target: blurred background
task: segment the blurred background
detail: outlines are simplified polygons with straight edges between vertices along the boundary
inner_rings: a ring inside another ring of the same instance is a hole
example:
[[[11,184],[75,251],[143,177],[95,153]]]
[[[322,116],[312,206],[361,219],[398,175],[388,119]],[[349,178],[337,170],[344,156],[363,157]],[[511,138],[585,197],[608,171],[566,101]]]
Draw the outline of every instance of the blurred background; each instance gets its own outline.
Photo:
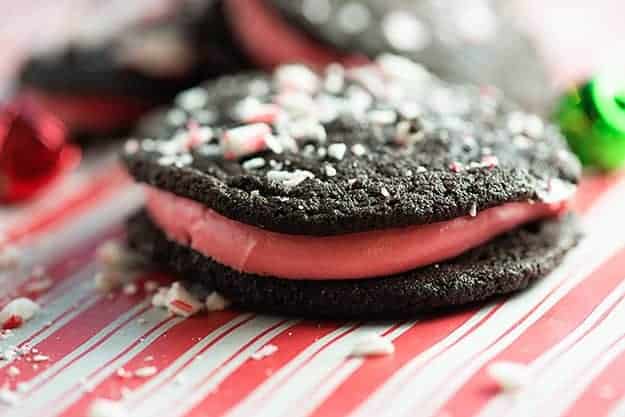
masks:
[[[564,84],[584,77],[603,64],[622,63],[625,59],[625,40],[622,18],[625,7],[620,0],[596,0],[591,2],[584,0],[499,0],[500,4],[516,16],[532,37],[538,40],[554,82]],[[31,0],[11,1],[5,0],[2,5],[3,12],[0,16],[0,47],[3,52],[3,58],[0,62],[0,76],[6,80],[16,69],[18,64],[34,48],[39,50],[60,45],[86,21],[103,27],[108,25],[120,27],[142,18],[163,14],[181,0]],[[460,8],[466,3],[460,0],[446,1]]]

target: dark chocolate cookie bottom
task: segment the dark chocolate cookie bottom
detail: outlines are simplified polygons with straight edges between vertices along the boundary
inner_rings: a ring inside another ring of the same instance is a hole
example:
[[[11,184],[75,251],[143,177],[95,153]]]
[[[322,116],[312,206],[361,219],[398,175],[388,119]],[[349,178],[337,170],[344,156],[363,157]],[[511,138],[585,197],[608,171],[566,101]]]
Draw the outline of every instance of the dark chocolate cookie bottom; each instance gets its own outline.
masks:
[[[171,270],[191,284],[199,284],[206,290],[217,290],[236,305],[248,310],[312,317],[343,318],[371,318],[403,316],[471,303],[525,288],[557,267],[563,257],[579,241],[580,233],[573,215],[534,223],[507,233],[486,244],[446,262],[390,276],[363,280],[319,281],[288,280],[239,272],[218,263],[189,248],[168,240],[144,212],[129,220],[129,241],[132,246],[158,264]]]

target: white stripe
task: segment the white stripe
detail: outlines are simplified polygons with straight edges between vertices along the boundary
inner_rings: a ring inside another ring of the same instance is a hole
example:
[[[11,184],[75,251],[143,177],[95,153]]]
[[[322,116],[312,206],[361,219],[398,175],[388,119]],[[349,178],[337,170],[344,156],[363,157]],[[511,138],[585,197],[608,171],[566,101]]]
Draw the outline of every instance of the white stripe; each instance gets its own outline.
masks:
[[[239,347],[244,345],[257,337],[268,329],[284,320],[275,317],[258,317],[233,331],[215,344],[200,357],[184,369],[181,375],[182,380],[181,384],[167,384],[151,395],[150,400],[132,404],[130,410],[131,414],[144,417],[153,416],[172,416],[179,411],[178,405],[191,395],[198,401],[217,388],[219,384],[232,373],[249,360],[251,355],[270,340],[294,324],[294,321],[284,322],[255,341],[232,358],[233,353]],[[212,373],[211,378],[205,378]]]
[[[595,363],[600,354],[604,352],[606,348],[622,337],[625,331],[622,324],[625,319],[625,300],[620,300],[614,310],[596,327],[568,351],[556,359],[553,364],[532,381],[531,385],[519,392],[517,399],[508,415],[512,416],[545,415],[557,415],[565,409],[567,402],[562,400],[560,393],[568,390],[575,379],[582,371]]]
[[[305,416],[311,414],[330,395],[355,372],[361,367],[365,360],[361,358],[350,358],[336,369],[332,373],[327,380],[326,380],[312,392],[305,395],[297,406],[289,410],[283,415],[294,416]],[[416,324],[416,321],[412,321],[399,326],[384,337],[393,341],[406,332]]]
[[[78,381],[89,376],[105,362],[111,358],[121,353],[142,336],[167,317],[167,312],[156,309],[150,309],[131,320],[130,319],[151,303],[145,301],[123,314],[100,331],[94,336],[31,380],[29,384],[32,388],[24,393],[24,397],[29,399],[19,403],[12,411],[17,415],[42,415],[44,407],[47,412],[50,406],[56,401],[72,386]],[[178,322],[174,319],[151,334],[149,338],[135,347],[134,351],[144,349],[149,345],[149,341],[164,333],[169,328]],[[122,359],[134,354],[132,351],[123,355]],[[148,324],[140,324],[138,319],[145,319]],[[113,332],[121,324],[120,328]]]
[[[260,417],[282,415],[294,403],[303,403],[306,394],[321,383],[336,367],[347,359],[354,345],[365,335],[372,333],[382,334],[388,330],[391,324],[361,325],[354,330],[345,334],[338,340],[325,347],[315,342],[315,351],[306,350],[278,372],[274,374],[243,401],[226,415],[232,417],[253,415]],[[289,398],[289,401],[271,401],[270,398]],[[304,366],[299,366],[300,362]]]

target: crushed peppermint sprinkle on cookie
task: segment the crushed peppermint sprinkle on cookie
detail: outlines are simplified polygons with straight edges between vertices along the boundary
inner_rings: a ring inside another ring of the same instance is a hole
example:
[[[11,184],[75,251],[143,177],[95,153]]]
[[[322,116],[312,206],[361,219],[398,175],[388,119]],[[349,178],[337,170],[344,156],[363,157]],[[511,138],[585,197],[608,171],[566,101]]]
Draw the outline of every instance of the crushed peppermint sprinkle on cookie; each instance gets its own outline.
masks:
[[[453,161],[449,166],[449,168],[452,172],[456,173],[460,172],[463,170],[463,166],[461,163]]]
[[[497,157],[493,155],[486,155],[481,159],[481,163],[487,167],[489,168],[493,168],[499,164],[499,161]]]
[[[257,351],[252,354],[251,357],[254,360],[260,360],[272,355],[278,351],[278,347],[275,345],[271,344],[267,344]]]
[[[231,303],[227,299],[217,292],[212,292],[206,297],[205,302],[206,311],[211,312],[222,311],[229,307]]]
[[[274,73],[274,79],[279,90],[291,90],[302,91],[309,94],[315,93],[318,89],[320,85],[320,80],[317,74],[305,65],[293,64],[280,66]]]
[[[224,152],[224,157],[228,159],[237,159],[243,156],[249,155],[266,149],[267,145],[267,136],[271,134],[271,128],[266,123],[256,123],[254,124],[246,125],[227,130],[224,134],[222,143]]]
[[[336,143],[328,146],[327,151],[327,155],[334,159],[338,161],[341,161],[344,157],[347,150],[347,146],[343,143]]]
[[[304,170],[297,170],[293,172],[272,170],[267,173],[267,177],[270,181],[274,182],[279,183],[287,189],[291,189],[294,188],[303,182],[308,179],[314,178],[315,176],[312,172]]]
[[[325,172],[326,176],[331,177],[333,177],[337,175],[337,171],[336,170],[333,166],[329,165],[326,165],[324,169],[325,169]]]
[[[248,160],[242,163],[242,167],[246,170],[249,170],[247,171],[258,169],[263,167],[267,164],[266,163],[265,159],[261,157],[257,157]]]
[[[176,99],[176,103],[185,110],[190,111],[201,109],[207,102],[209,98],[205,89],[201,87],[195,87],[184,92],[178,95]]]
[[[367,151],[366,147],[364,145],[360,144],[354,144],[351,148],[352,153],[357,156],[361,156],[365,154]]]
[[[476,217],[477,215],[477,205],[474,201],[471,206],[469,211],[469,215],[472,217]]]

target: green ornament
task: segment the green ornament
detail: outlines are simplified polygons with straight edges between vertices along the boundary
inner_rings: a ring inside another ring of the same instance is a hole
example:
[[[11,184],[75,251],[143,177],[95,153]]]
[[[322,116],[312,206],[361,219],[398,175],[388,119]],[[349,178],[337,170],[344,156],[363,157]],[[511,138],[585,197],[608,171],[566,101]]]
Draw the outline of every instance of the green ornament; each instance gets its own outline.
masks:
[[[613,72],[599,74],[584,84],[567,92],[561,99],[554,116],[562,131],[567,138],[570,146],[580,159],[584,165],[593,166],[603,170],[610,170],[622,167],[625,163],[625,71],[617,73]]]

